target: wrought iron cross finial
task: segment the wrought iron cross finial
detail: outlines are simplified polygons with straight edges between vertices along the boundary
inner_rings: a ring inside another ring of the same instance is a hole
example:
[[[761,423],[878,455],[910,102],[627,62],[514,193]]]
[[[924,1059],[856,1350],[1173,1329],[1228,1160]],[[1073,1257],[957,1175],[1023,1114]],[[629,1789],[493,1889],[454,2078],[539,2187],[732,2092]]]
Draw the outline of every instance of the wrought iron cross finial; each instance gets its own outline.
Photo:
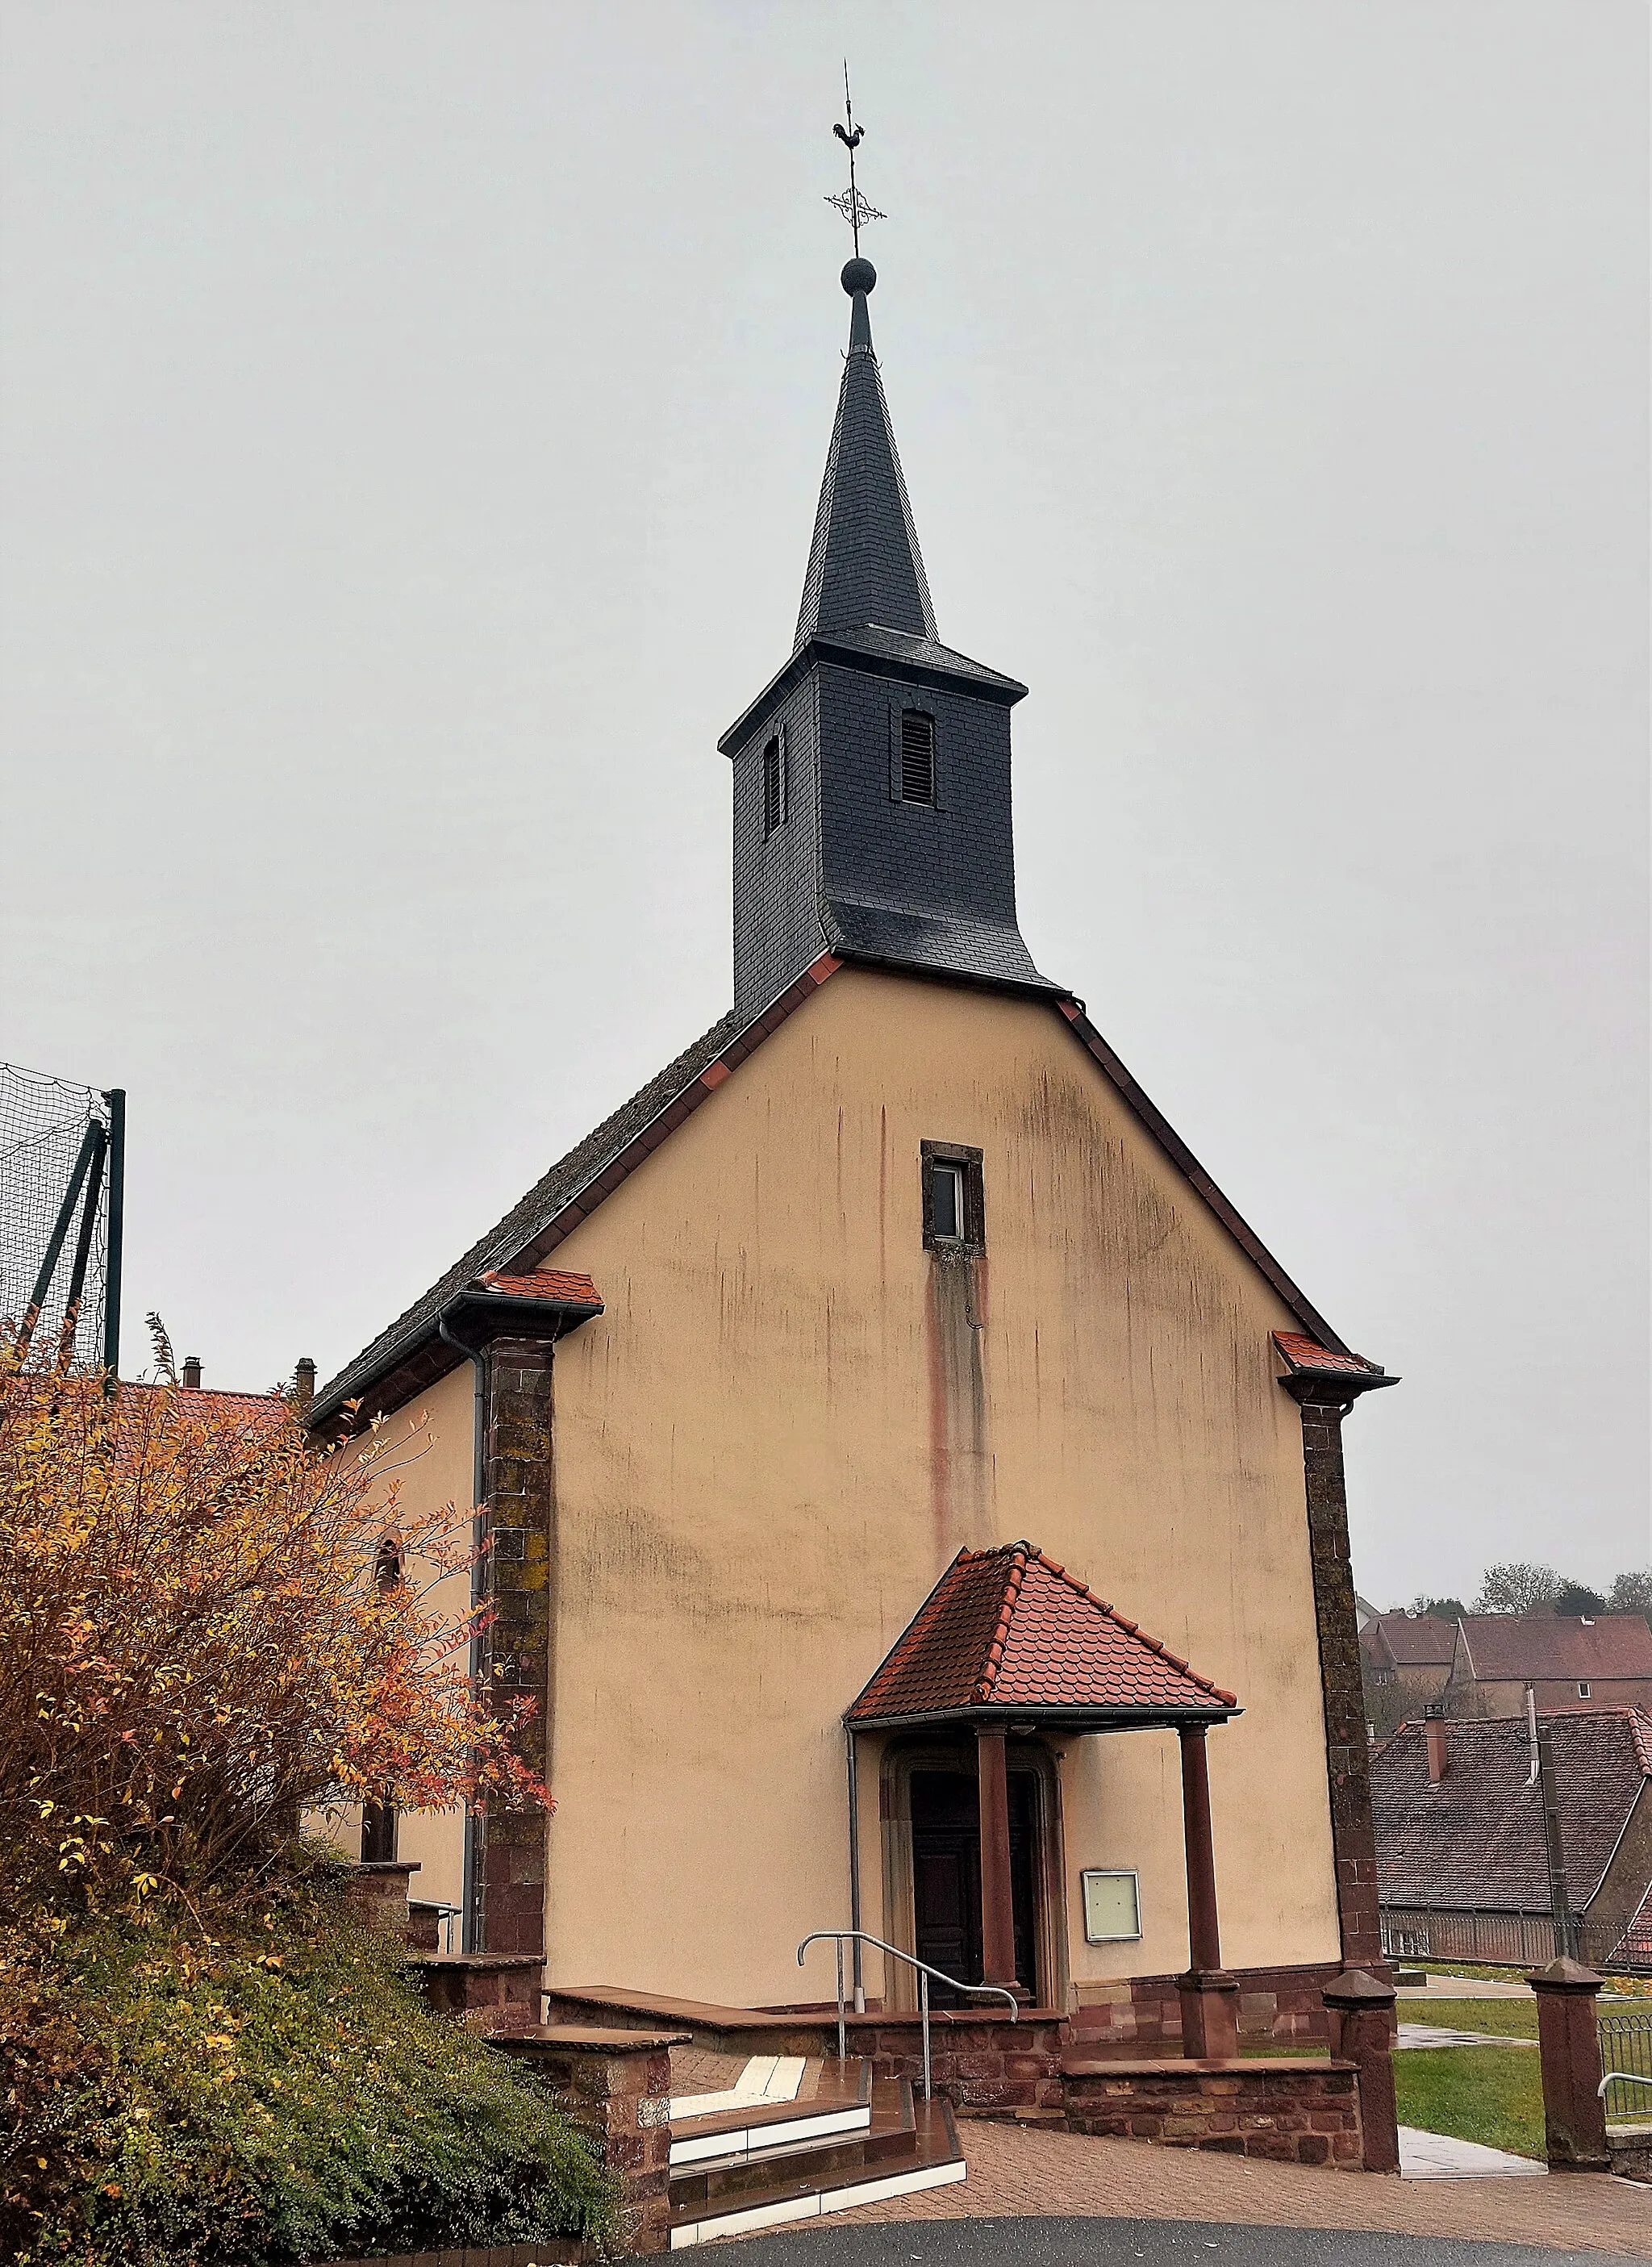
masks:
[[[863,128],[855,124],[853,115],[847,60],[844,65],[846,123],[833,123],[833,134],[844,145],[848,152],[849,184],[847,192],[824,199],[838,211],[852,228],[855,258],[860,258],[859,229],[864,223],[886,217],[859,192],[855,180],[855,153],[863,137]]]

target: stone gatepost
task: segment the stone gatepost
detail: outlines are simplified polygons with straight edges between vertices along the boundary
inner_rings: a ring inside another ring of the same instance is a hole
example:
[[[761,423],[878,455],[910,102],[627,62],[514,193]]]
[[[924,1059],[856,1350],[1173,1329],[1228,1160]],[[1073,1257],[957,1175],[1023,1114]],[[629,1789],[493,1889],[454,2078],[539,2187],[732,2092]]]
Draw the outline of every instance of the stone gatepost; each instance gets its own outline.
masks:
[[[1596,2002],[1604,1978],[1568,1956],[1527,1978],[1537,1994],[1547,2159],[1551,2171],[1611,2171],[1604,2102],[1600,2091],[1603,2075]]]
[[[1357,2073],[1364,2168],[1370,2173],[1399,2172],[1399,2158],[1397,2109],[1392,2059],[1396,1989],[1361,1970],[1348,1970],[1334,1978],[1322,1992],[1327,2013],[1332,2060],[1354,2064]]]
[[[690,2041],[688,2033],[653,2033],[572,2025],[549,2025],[488,2042],[531,2070],[554,2092],[572,2121],[589,2135],[619,2190],[623,2249],[628,2253],[663,2252],[670,2249],[670,2048]]]
[[[417,1861],[364,1861],[350,1867],[347,1881],[351,1903],[358,1917],[378,1931],[407,1941],[410,1933],[409,1882],[411,1874],[422,1869]]]

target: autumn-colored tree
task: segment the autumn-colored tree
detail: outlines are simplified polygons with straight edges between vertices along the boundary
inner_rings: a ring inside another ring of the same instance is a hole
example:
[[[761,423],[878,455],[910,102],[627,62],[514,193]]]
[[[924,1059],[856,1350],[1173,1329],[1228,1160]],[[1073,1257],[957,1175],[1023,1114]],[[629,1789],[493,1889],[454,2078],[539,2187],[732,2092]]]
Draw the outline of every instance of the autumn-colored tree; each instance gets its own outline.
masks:
[[[400,1517],[394,1468],[421,1449],[419,1435],[370,1434],[358,1458],[318,1455],[278,1395],[256,1402],[176,1390],[164,1339],[158,1381],[139,1385],[30,1368],[0,1345],[0,1831],[7,1853],[0,1897],[50,1904],[131,1903],[170,1888],[185,1897],[263,1875],[307,1808],[376,1798],[407,1808],[549,1804],[545,1787],[513,1751],[511,1730],[531,1703],[502,1712],[467,1679],[474,1615],[454,1619],[435,1610],[433,1585],[471,1564],[466,1515]],[[374,1577],[385,1533],[394,1535],[406,1578],[385,1584]]]

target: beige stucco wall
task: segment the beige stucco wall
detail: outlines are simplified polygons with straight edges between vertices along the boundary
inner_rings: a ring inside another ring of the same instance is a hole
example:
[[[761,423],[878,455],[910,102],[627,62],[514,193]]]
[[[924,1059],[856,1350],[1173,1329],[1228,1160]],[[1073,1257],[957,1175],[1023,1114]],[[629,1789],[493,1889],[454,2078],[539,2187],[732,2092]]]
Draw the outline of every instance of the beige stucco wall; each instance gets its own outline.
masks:
[[[753,2005],[826,1992],[830,1954],[802,1985],[792,1948],[807,1929],[848,1921],[842,1712],[957,1549],[1029,1537],[1242,1699],[1246,1713],[1209,1742],[1224,1955],[1237,1966],[1335,1958],[1337,1933],[1298,1414],[1276,1383],[1268,1333],[1293,1318],[1127,1112],[1055,1011],[1037,1003],[847,968],[831,979],[555,1252],[553,1265],[592,1273],[607,1310],[557,1348],[554,1379],[557,1522],[551,1774],[561,1811],[548,1835],[547,1923],[550,1976]],[[1186,1963],[1175,1736],[1142,1734],[1068,1742],[1061,1769],[1071,1974],[1076,1987]],[[925,1137],[983,1149],[988,1253],[973,1288],[921,1247],[919,1157]],[[1086,1864],[1140,1868],[1145,1935],[1140,1946],[1086,1947],[1076,1879]],[[874,1764],[863,1776],[864,1923],[885,1933]],[[451,1418],[469,1458],[468,1371],[454,1373]]]
[[[473,1497],[474,1387],[472,1368],[467,1362],[439,1380],[412,1403],[389,1416],[371,1439],[377,1476],[375,1491],[384,1504],[385,1531],[393,1534],[401,1522],[452,1507],[468,1518]],[[398,1854],[402,1860],[418,1863],[421,1871],[410,1878],[409,1895],[415,1899],[459,1904],[463,1881],[463,1813],[401,1813],[398,1825]],[[457,1621],[469,1605],[469,1575],[462,1573],[437,1580],[430,1565],[414,1555],[407,1562],[407,1575],[424,1589],[429,1610]],[[323,1834],[353,1860],[361,1854],[361,1810],[356,1805],[305,1820],[310,1830]],[[348,1456],[360,1456],[360,1447],[343,1451]]]

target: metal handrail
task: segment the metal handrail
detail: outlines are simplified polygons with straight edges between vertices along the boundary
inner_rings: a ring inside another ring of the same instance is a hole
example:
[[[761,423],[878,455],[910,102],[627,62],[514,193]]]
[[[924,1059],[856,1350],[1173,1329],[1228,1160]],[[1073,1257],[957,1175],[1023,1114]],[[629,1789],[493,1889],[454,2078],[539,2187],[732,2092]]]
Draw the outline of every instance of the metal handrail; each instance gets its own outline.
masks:
[[[929,1989],[931,1976],[954,1992],[1003,1997],[1010,2004],[1011,2021],[1018,2021],[1019,2007],[1015,1993],[1006,1987],[962,1983],[864,1930],[816,1931],[804,1940],[797,1948],[798,1967],[804,1967],[808,1948],[818,1941],[833,1941],[835,1946],[838,2052],[840,2060],[847,2058],[843,1949],[846,1941],[871,1945],[887,1955],[904,1962],[918,1971],[924,2099],[932,2099]]]
[[[1634,2073],[1612,2071],[1605,2074],[1597,2088],[1597,2099],[1603,2099],[1609,2086],[1615,2080],[1622,2080],[1644,2086],[1652,2086],[1652,2078]]]

